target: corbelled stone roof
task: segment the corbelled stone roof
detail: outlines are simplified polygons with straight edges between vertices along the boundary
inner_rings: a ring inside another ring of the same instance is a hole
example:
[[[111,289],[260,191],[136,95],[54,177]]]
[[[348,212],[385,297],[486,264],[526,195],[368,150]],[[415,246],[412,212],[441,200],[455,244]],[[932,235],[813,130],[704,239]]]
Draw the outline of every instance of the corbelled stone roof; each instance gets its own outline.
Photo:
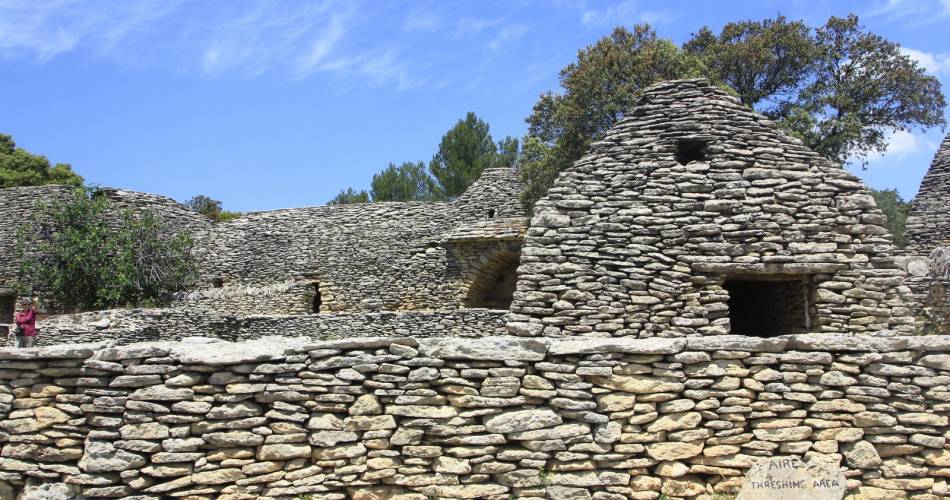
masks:
[[[950,133],[942,142],[935,155],[928,171],[921,183],[919,191],[913,203],[907,222],[906,230],[909,250],[920,255],[926,255],[935,248],[941,246],[950,246]]]
[[[729,333],[729,297],[723,281],[732,278],[803,280],[808,320],[790,333],[837,330],[857,333],[883,329],[911,330],[912,317],[903,306],[902,271],[895,269],[889,255],[893,247],[882,216],[864,183],[840,167],[815,153],[728,94],[702,79],[665,82],[647,89],[633,110],[569,170],[561,174],[553,188],[538,204],[525,242],[509,328],[516,334],[668,336]],[[801,294],[790,301],[805,301]]]

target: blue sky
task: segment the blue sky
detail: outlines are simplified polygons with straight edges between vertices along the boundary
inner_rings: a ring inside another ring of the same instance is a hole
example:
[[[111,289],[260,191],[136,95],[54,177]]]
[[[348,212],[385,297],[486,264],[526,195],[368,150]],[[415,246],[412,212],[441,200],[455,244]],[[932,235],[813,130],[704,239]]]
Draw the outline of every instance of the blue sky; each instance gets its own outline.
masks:
[[[198,193],[222,200],[228,209],[245,211],[322,204],[345,187],[368,188],[372,174],[392,162],[430,159],[443,133],[469,110],[487,120],[495,137],[524,135],[526,117],[540,92],[557,88],[558,70],[575,59],[577,50],[605,35],[616,25],[650,21],[661,35],[681,43],[704,24],[716,30],[728,21],[785,15],[818,26],[830,15],[858,14],[869,29],[899,43],[950,90],[950,0],[792,1],[669,2],[665,1],[479,1],[389,2],[377,1],[0,0],[0,132],[12,134],[20,146],[73,166],[88,182],[166,195],[182,201]],[[897,133],[887,154],[871,158],[868,170],[852,169],[875,188],[895,187],[908,199],[913,197],[943,132]]]

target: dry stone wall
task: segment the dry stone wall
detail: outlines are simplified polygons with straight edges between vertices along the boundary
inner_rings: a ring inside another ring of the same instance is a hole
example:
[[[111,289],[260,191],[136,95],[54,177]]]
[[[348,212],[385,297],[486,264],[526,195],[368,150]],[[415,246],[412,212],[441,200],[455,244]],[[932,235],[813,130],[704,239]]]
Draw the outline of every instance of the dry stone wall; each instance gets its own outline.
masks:
[[[948,417],[950,413],[950,337],[886,337],[816,334],[767,339],[733,336],[678,339],[529,339],[521,337],[466,339],[361,338],[326,342],[273,338],[238,344],[219,342],[148,343],[108,348],[86,344],[0,352],[0,497],[24,491],[43,492],[43,498],[103,498],[336,499],[522,498],[627,499],[687,498],[737,491],[743,475],[758,458],[783,455],[842,469],[851,498],[906,498],[935,500],[946,495],[950,464]]]
[[[203,277],[202,289],[220,285],[224,290],[265,287],[280,283],[297,282],[306,287],[319,286],[323,311],[443,309],[458,308],[470,283],[465,280],[467,270],[451,265],[455,261],[445,246],[446,238],[456,230],[473,226],[497,230],[499,238],[511,238],[509,227],[523,227],[523,212],[518,203],[520,188],[516,172],[508,168],[488,169],[459,199],[448,203],[394,202],[300,208],[248,214],[234,221],[217,224],[198,250]],[[274,312],[269,302],[255,303],[255,295],[248,295],[243,305],[245,314]],[[299,295],[287,295],[288,306],[275,312],[298,313]]]
[[[904,333],[914,332],[912,293],[903,283],[905,274],[892,260],[893,245],[869,190],[854,176],[804,147],[801,142],[782,133],[775,124],[704,80],[683,80],[659,84],[647,89],[635,108],[580,160],[562,174],[537,206],[523,247],[518,286],[512,306],[511,332],[519,335],[668,336],[756,333],[730,330],[728,280],[807,279],[810,331],[871,332],[888,329]]]
[[[459,199],[444,203],[381,203],[315,207],[252,213],[232,221],[216,224],[170,199],[160,196],[108,188],[103,190],[117,209],[149,210],[172,229],[191,233],[195,240],[195,253],[201,273],[199,289],[183,296],[176,306],[212,309],[222,314],[300,314],[314,311],[315,286],[319,286],[321,312],[346,311],[454,309],[462,305],[476,271],[467,267],[469,261],[452,256],[446,246],[449,239],[521,241],[526,223],[517,198],[521,188],[515,171],[508,168],[488,169]],[[35,202],[65,197],[69,190],[60,186],[0,189],[0,219],[24,222],[35,210]],[[20,264],[14,261],[16,223],[0,227],[0,293],[12,287]]]
[[[231,341],[248,340],[277,335],[284,337],[314,337],[327,339],[369,336],[404,337],[478,337],[504,334],[506,326],[507,311],[475,308],[445,311],[395,311],[294,315],[267,315],[233,316],[186,308],[164,308],[160,309],[120,309],[42,318],[37,324],[40,333],[37,342],[39,346],[84,342],[103,342],[126,344],[148,341],[172,341],[193,336],[204,336]]]
[[[950,135],[947,135],[941,144],[922,182],[907,219],[906,230],[909,251],[921,255],[926,255],[935,248],[941,246],[950,246],[950,176]]]

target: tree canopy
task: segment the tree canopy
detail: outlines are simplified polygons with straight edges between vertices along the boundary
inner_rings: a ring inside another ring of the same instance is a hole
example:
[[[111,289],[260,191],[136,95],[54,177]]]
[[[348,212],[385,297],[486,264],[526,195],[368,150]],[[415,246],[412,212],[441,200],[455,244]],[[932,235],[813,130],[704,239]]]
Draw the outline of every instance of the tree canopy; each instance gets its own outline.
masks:
[[[454,199],[463,193],[481,174],[486,168],[505,166],[514,168],[519,160],[519,139],[506,137],[496,144],[493,140],[487,123],[479,118],[474,112],[470,112],[443,135],[437,152],[429,163],[417,162],[390,163],[385,169],[373,176],[370,192],[348,188],[340,192],[329,204],[340,204],[391,201],[437,201]]]
[[[370,195],[366,190],[357,191],[352,188],[346,188],[339,193],[327,203],[330,205],[357,204],[355,203],[366,203],[370,202]]]
[[[148,306],[168,304],[174,293],[188,289],[197,280],[197,267],[191,255],[192,241],[189,235],[176,232],[165,226],[149,211],[116,211],[107,197],[100,195],[95,188],[77,188],[71,197],[63,201],[41,203],[29,222],[18,227],[17,254],[21,260],[20,289],[38,291],[57,308],[64,311],[87,310],[124,306]]]
[[[887,189],[883,190],[872,190],[872,194],[878,207],[884,214],[886,218],[886,226],[893,237],[896,245],[902,248],[906,245],[906,239],[905,230],[907,218],[911,209],[911,203],[904,200],[895,189]]]
[[[717,33],[704,26],[679,48],[669,40],[659,38],[651,27],[642,23],[631,30],[618,26],[612,33],[578,52],[577,61],[563,68],[560,75],[561,91],[542,93],[527,120],[529,128],[519,159],[524,190],[522,201],[529,211],[561,172],[583,156],[592,142],[597,140],[630,109],[645,87],[662,80],[704,76],[737,95],[742,102],[776,120],[784,129],[827,158],[838,162],[862,161],[869,153],[886,150],[888,132],[945,125],[943,109],[947,105],[938,80],[900,50],[900,46],[864,29],[855,15],[843,18],[833,17],[817,29],[781,16],[771,19],[728,23]]]
[[[228,211],[222,209],[222,202],[203,195],[197,195],[183,203],[185,206],[193,210],[206,216],[214,222],[222,222],[240,217],[243,213],[236,211]]]
[[[46,157],[29,153],[25,149],[17,147],[11,135],[0,134],[0,188],[5,188],[21,186],[31,186],[51,184],[59,184],[75,186],[81,186],[84,179],[74,172],[69,164],[59,163],[53,166]]]

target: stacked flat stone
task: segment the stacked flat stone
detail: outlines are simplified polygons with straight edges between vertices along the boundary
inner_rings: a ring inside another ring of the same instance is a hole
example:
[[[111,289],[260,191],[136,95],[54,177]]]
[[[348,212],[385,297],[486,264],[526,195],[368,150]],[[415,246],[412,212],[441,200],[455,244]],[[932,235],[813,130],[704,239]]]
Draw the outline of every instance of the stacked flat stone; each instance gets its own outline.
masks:
[[[775,124],[704,80],[683,80],[658,84],[647,89],[635,108],[580,160],[560,176],[544,198],[538,202],[523,249],[518,285],[512,305],[511,333],[522,335],[652,336],[717,335],[731,332],[724,280],[730,276],[783,277],[807,280],[812,331],[872,332],[886,330],[907,333],[914,332],[913,303],[903,281],[906,274],[892,263],[893,244],[868,189],[860,180],[780,131]],[[704,149],[696,161],[676,160],[679,149]]]
[[[761,457],[789,455],[842,468],[851,499],[902,498],[933,500],[946,496],[950,462],[947,430],[950,413],[950,337],[875,337],[825,333],[768,339],[734,336],[695,337],[683,339],[536,339],[498,336],[472,340],[364,338],[326,342],[272,338],[237,344],[222,342],[147,343],[108,348],[88,344],[26,350],[0,349],[0,497],[32,492],[41,498],[226,499],[328,499],[384,500],[559,498],[600,500],[690,498],[736,493],[745,472]]]
[[[230,315],[274,314],[301,314],[313,311],[314,283],[319,284],[322,312],[437,309],[454,309],[463,305],[473,278],[484,274],[484,266],[468,267],[480,263],[471,246],[493,241],[501,242],[500,251],[517,250],[527,222],[519,202],[520,185],[517,172],[509,168],[494,168],[485,170],[478,180],[457,200],[443,203],[381,203],[315,207],[251,213],[231,222],[212,224],[208,219],[165,197],[108,188],[102,191],[112,200],[116,217],[122,210],[150,211],[171,229],[193,235],[201,279],[198,289],[182,296],[174,305],[179,308],[195,308]],[[0,219],[25,222],[34,211],[36,202],[64,199],[70,188],[59,186],[0,189]],[[0,292],[13,290],[20,264],[15,260],[16,222],[0,226]]]
[[[47,185],[0,189],[0,217],[4,222],[0,227],[0,292],[13,289],[18,277],[20,263],[16,256],[18,226],[29,222],[36,212],[37,204],[42,203],[49,204],[62,202],[68,199],[74,188],[66,186]],[[151,194],[104,188],[101,192],[109,198],[112,205],[110,211],[105,214],[106,222],[115,225],[121,220],[122,212],[126,210],[137,211],[147,210],[168,227],[175,231],[182,232],[197,236],[211,229],[211,223],[206,217],[186,208],[170,198]]]
[[[342,312],[333,314],[279,315],[230,315],[190,308],[161,308],[157,309],[118,309],[57,316],[42,319],[37,323],[40,333],[36,345],[45,346],[61,344],[105,341],[117,344],[127,344],[149,341],[172,341],[194,336],[215,338],[230,341],[249,340],[275,335],[286,337],[309,337],[327,339],[370,336],[375,337],[463,337],[467,338],[500,335],[506,331],[507,312],[502,310],[475,308],[441,311]]]
[[[907,250],[918,255],[928,255],[935,247],[950,246],[950,196],[950,134],[943,140],[934,157],[929,169],[921,183],[918,193],[912,204],[906,225],[906,231],[908,243]]]
[[[452,256],[444,244],[444,235],[461,226],[467,227],[478,222],[524,217],[517,198],[521,188],[515,171],[508,168],[489,169],[457,200],[445,203],[393,202],[303,208],[251,213],[236,220],[215,225],[208,238],[199,245],[203,288],[210,288],[217,279],[225,289],[237,287],[262,287],[285,282],[319,283],[323,311],[442,309],[452,309],[460,306],[470,284],[462,278],[466,269],[451,266]],[[263,314],[278,312],[293,313],[295,309],[266,310],[258,305],[244,312]],[[299,302],[300,294],[285,294],[288,303]],[[517,220],[501,226],[525,225]],[[508,231],[499,235],[499,240],[507,239]]]

